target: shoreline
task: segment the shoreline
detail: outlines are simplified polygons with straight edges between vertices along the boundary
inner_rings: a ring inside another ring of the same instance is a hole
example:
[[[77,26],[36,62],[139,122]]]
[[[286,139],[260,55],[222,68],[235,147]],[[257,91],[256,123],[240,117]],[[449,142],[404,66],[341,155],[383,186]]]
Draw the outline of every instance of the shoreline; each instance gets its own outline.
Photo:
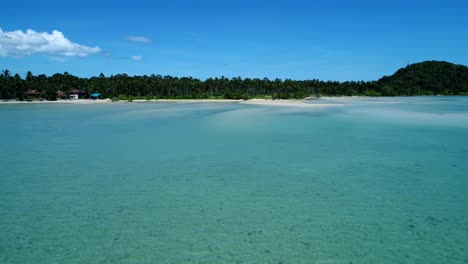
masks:
[[[254,99],[246,100],[238,99],[240,100],[232,99],[155,99],[149,100],[141,99],[137,99],[130,102],[126,100],[114,101],[110,99],[103,99],[99,100],[85,99],[72,100],[64,99],[66,100],[48,101],[0,101],[0,105],[4,104],[8,105],[19,104],[23,105],[32,104],[65,104],[80,105],[103,104],[128,104],[151,103],[166,103],[187,104],[210,103],[234,103],[246,105],[271,106],[290,107],[325,107],[340,106],[343,104],[334,104],[320,103],[318,104],[312,103],[317,100],[299,99],[279,99],[275,100],[269,99]]]
[[[148,103],[152,102],[157,103],[157,102],[178,103],[238,103],[242,101],[243,100],[229,99],[153,99],[149,100],[141,99],[136,99],[131,102],[125,101],[125,100],[117,102],[115,103],[122,103],[120,102],[127,103]]]
[[[163,102],[174,103],[238,103],[242,100],[218,99],[154,99],[150,100],[140,99],[136,99],[130,102],[126,100],[113,101],[110,99],[95,99],[97,100],[89,99],[79,99],[75,100],[63,99],[62,100],[50,101],[20,101],[16,100],[4,101],[0,101],[0,105],[3,104],[110,104],[115,103],[113,104],[126,103],[155,103],[160,102],[165,103]]]
[[[63,99],[65,100],[47,101],[48,100],[40,101],[20,101],[16,100],[4,101],[0,101],[0,105],[5,104],[99,104],[112,103],[111,99],[98,99],[94,100],[90,99],[83,99],[73,100]]]
[[[389,98],[387,97],[348,96],[339,96],[335,97],[331,96],[317,97],[310,97],[302,99],[278,99],[274,100],[270,99],[251,99],[247,100],[237,99],[153,99],[149,100],[141,99],[135,99],[130,102],[126,100],[113,101],[109,98],[105,99],[81,99],[75,100],[63,99],[55,101],[19,101],[15,100],[5,101],[0,101],[0,105],[10,105],[19,104],[23,105],[28,104],[65,104],[80,105],[103,104],[110,104],[155,103],[165,103],[188,104],[211,103],[236,103],[246,105],[289,107],[297,107],[318,108],[342,106],[352,101],[356,101],[370,99]],[[421,96],[413,96],[417,98]]]

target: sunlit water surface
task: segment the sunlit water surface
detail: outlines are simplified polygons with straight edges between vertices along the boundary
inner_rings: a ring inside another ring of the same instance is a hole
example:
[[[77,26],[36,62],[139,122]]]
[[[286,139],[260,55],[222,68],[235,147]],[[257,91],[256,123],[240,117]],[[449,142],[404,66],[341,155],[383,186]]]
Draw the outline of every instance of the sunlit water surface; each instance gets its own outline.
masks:
[[[313,108],[257,106],[225,103],[217,104],[154,103],[93,105],[0,105],[0,263],[284,263],[468,263],[468,97],[419,97],[414,98],[356,99],[319,99],[318,103],[337,103],[337,107]]]

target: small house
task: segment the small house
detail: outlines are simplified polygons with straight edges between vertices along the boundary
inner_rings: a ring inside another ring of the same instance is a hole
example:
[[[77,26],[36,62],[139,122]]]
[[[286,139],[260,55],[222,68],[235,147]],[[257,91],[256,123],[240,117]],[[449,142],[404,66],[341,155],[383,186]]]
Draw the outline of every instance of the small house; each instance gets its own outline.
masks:
[[[77,94],[70,94],[70,100],[78,100],[79,99],[79,95]]]
[[[74,89],[70,90],[69,94],[72,95],[77,95],[79,99],[80,98],[85,98],[87,97],[87,93],[83,90],[77,89]],[[70,98],[71,100],[71,97]]]
[[[28,89],[26,93],[28,97],[36,97],[40,95],[40,92],[36,90],[30,89]]]

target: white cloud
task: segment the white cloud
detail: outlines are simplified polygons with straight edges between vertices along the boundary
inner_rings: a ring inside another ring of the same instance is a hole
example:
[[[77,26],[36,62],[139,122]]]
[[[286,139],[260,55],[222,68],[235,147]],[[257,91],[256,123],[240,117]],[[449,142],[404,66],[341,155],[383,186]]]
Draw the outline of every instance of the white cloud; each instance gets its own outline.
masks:
[[[127,36],[127,40],[135,42],[146,43],[151,43],[152,41],[151,39],[143,36]]]
[[[132,59],[136,61],[138,61],[142,60],[142,56],[131,56]]]
[[[103,52],[99,47],[90,47],[71,42],[64,36],[62,32],[55,30],[51,34],[47,32],[39,32],[29,29],[24,32],[20,30],[5,32],[0,27],[0,57],[20,57],[40,53],[72,57],[72,56],[85,57],[91,54],[97,54]]]

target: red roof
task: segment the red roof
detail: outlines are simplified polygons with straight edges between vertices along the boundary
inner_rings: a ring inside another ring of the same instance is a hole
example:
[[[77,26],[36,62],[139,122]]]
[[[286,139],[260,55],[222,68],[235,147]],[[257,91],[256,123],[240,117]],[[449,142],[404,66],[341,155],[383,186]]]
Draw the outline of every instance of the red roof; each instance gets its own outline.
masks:
[[[37,91],[38,90],[28,89],[29,90],[25,93],[28,95],[38,95],[41,93]]]
[[[70,94],[81,94],[86,93],[82,90],[76,89],[72,89],[70,92]]]

